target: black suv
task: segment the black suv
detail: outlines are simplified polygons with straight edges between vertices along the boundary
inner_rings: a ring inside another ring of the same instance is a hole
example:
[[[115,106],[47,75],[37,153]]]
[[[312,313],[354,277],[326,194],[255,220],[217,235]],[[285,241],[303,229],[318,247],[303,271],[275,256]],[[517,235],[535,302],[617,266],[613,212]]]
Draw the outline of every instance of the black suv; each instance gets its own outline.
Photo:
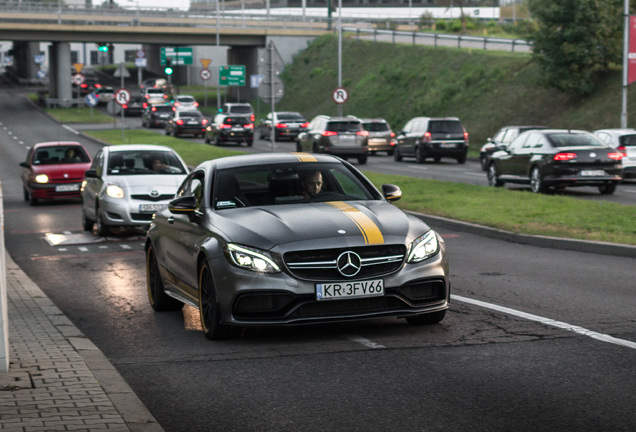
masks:
[[[240,145],[243,141],[249,146],[253,146],[254,136],[254,125],[249,118],[241,115],[235,115],[217,114],[212,122],[206,127],[205,140],[206,144],[212,142],[217,146],[225,143],[232,142]]]
[[[403,157],[414,157],[418,163],[423,163],[426,158],[433,158],[435,162],[439,162],[443,156],[453,158],[461,164],[465,163],[469,145],[468,134],[459,119],[455,117],[438,118],[422,117],[417,117],[408,121],[402,130],[398,132],[397,143],[395,147],[394,157],[396,161],[401,161]]]

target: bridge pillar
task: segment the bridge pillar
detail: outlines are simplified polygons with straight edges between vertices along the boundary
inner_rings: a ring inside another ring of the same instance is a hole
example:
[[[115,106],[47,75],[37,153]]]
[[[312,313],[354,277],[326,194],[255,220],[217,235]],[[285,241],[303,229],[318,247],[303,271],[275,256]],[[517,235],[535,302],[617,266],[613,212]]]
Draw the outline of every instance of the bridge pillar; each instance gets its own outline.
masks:
[[[72,66],[70,44],[66,42],[54,42],[49,48],[49,97],[55,99],[72,99],[72,92],[71,68]]]
[[[250,88],[250,75],[255,75],[259,73],[258,66],[258,54],[259,46],[231,46],[227,52],[227,65],[245,65],[245,78],[246,84],[244,87],[232,86],[225,87],[226,91],[227,101],[250,102],[257,97],[257,89]]]
[[[36,74],[39,68],[35,62],[35,56],[39,54],[39,42],[14,41],[12,52],[14,56],[14,62],[13,71],[17,72],[21,78],[36,81]]]

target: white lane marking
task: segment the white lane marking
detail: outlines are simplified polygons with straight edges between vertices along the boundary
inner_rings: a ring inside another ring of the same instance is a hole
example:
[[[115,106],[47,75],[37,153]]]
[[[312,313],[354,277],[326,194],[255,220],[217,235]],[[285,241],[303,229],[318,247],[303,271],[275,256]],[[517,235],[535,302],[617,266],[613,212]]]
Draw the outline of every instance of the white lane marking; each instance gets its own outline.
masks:
[[[480,173],[470,172],[463,172],[464,175],[475,176],[480,177],[487,178],[487,176],[484,172]]]
[[[62,125],[62,127],[75,134],[77,135],[81,134],[79,132],[67,125]]]
[[[381,349],[386,348],[385,346],[377,343],[365,338],[358,336],[352,335],[348,335],[350,336],[345,336],[346,338],[347,339],[353,342],[358,343],[368,348],[377,349]]]
[[[84,252],[88,252],[88,248],[86,247],[79,247],[79,249],[78,247],[79,251]]]
[[[547,325],[556,327],[601,341],[618,345],[633,349],[636,349],[636,343],[622,339],[619,339],[609,335],[593,331],[585,328],[543,317],[523,312],[513,309],[477,300],[451,294],[451,298],[458,301],[471,304],[485,308],[494,310]]]
[[[123,244],[119,246],[122,248],[125,249],[131,249],[131,246],[126,244]]]
[[[625,192],[632,193],[636,193],[636,190],[628,189],[624,189]]]

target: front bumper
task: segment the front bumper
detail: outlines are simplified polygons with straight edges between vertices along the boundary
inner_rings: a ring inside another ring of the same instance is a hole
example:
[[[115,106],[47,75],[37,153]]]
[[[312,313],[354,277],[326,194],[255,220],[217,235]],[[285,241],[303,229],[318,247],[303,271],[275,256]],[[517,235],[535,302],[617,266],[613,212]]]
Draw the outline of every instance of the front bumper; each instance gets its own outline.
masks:
[[[33,198],[40,199],[52,199],[75,198],[80,197],[80,192],[81,182],[57,183],[48,183],[44,184],[32,182],[29,182],[27,188],[28,192]]]
[[[119,199],[110,198],[100,200],[99,206],[103,219],[105,225],[113,227],[144,227],[150,224],[155,211],[141,211],[140,206],[146,204],[153,204],[167,206],[170,200],[165,200],[154,202],[132,199]]]
[[[448,309],[450,298],[450,280],[447,261],[441,252],[424,263],[403,264],[397,272],[383,276],[385,291],[383,296],[332,300],[316,300],[316,282],[297,279],[284,272],[276,274],[261,274],[240,269],[230,265],[223,256],[210,260],[214,275],[223,323],[242,326],[257,325],[293,325],[323,322],[334,322],[391,316],[398,317],[406,317]]]

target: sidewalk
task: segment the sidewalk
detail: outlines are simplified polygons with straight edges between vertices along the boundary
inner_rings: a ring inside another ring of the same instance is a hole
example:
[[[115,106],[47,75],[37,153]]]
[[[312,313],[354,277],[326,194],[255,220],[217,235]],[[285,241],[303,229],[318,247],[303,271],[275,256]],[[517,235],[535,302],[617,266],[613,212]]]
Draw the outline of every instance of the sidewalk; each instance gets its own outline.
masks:
[[[30,432],[35,431],[103,431],[162,432],[161,427],[100,350],[76,328],[52,302],[22,271],[6,253],[7,294],[9,327],[9,373],[0,373],[0,431]]]

